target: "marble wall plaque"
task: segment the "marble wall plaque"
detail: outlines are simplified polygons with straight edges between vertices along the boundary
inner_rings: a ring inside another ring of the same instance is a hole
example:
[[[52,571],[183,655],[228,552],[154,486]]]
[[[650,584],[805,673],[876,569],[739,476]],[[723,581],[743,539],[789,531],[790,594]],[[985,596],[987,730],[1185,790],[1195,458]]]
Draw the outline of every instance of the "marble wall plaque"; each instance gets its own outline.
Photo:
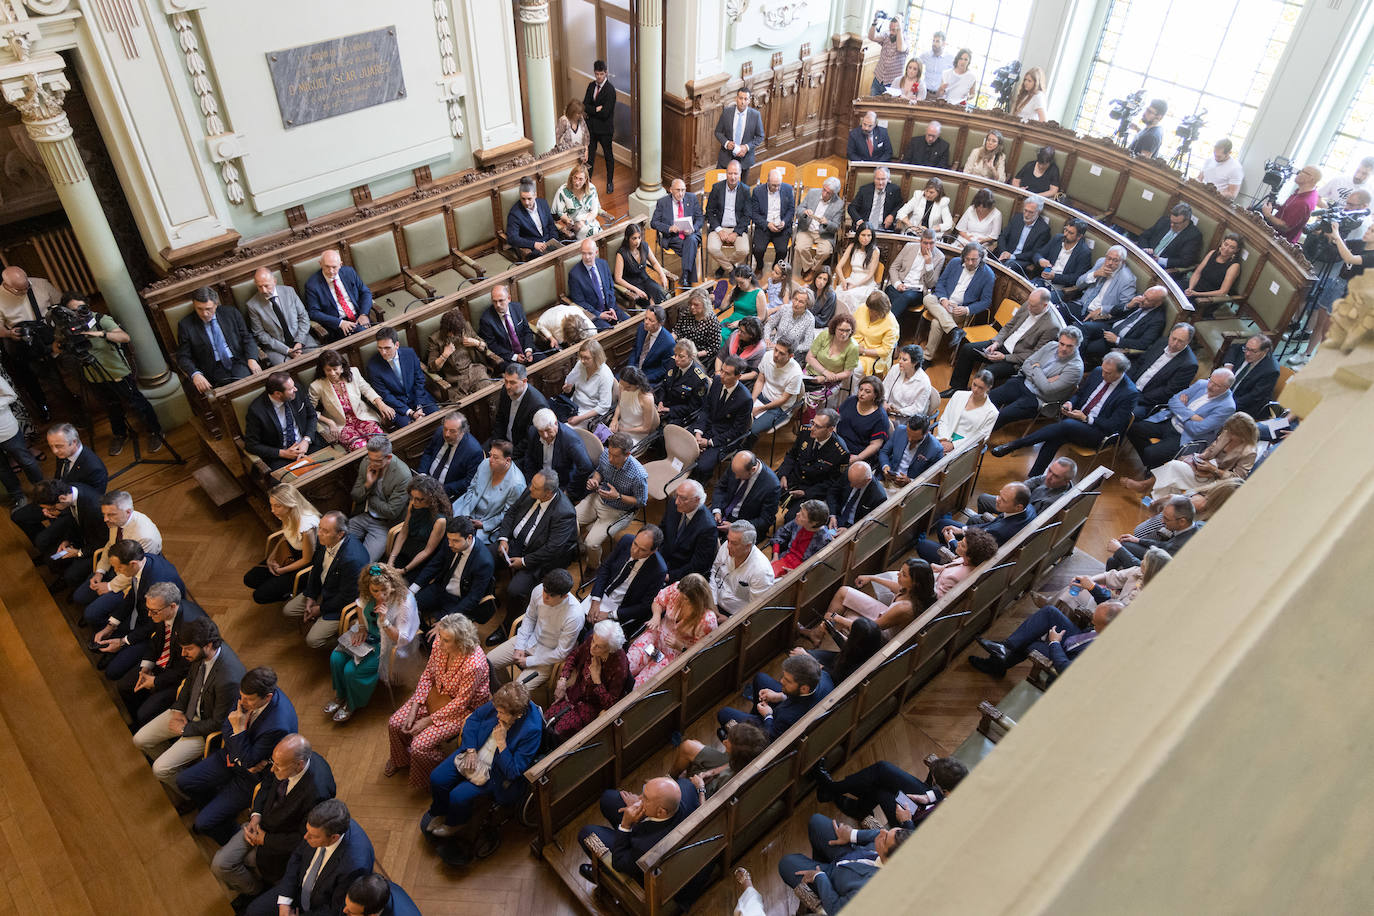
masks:
[[[404,98],[405,89],[395,28],[389,27],[307,45],[270,52],[266,55],[280,109],[283,127],[287,129]]]

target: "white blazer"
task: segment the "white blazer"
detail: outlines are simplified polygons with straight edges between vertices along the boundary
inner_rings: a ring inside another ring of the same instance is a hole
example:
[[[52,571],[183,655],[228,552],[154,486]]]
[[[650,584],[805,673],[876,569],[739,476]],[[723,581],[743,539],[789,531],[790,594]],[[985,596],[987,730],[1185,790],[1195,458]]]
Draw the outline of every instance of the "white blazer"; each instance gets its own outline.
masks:
[[[950,211],[948,197],[941,197],[932,208],[931,219],[931,227],[939,234],[950,231],[954,226],[954,220]],[[926,200],[924,196],[924,187],[916,192],[913,196],[896,214],[896,221],[904,220],[913,224],[917,224],[924,213]]]
[[[373,405],[379,396],[364,377],[361,371],[355,368],[351,372],[352,379],[344,383],[354,415],[363,420],[367,420],[381,424],[382,420]],[[311,382],[309,390],[313,405],[317,411],[336,423],[343,425],[346,421],[342,405],[328,379],[322,376]]]

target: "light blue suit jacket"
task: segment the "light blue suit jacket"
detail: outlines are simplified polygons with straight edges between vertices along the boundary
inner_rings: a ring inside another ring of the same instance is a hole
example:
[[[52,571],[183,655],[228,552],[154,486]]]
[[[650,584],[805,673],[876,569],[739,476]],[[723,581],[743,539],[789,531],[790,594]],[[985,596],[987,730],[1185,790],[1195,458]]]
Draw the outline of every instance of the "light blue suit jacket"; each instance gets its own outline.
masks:
[[[1215,438],[1224,423],[1236,410],[1232,394],[1228,391],[1218,398],[1208,401],[1200,411],[1189,406],[1205,395],[1207,380],[1201,379],[1170,399],[1167,406],[1149,419],[1157,421],[1172,418],[1183,426],[1182,437],[1184,441],[1210,442]],[[1193,416],[1200,416],[1194,421]]]

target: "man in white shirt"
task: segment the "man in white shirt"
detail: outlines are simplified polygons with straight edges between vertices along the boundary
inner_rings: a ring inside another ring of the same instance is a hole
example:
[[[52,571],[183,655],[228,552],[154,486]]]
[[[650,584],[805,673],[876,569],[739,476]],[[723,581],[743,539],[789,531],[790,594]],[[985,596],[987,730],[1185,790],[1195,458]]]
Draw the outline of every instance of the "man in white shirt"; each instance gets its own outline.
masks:
[[[1202,183],[1212,185],[1221,195],[1229,200],[1234,200],[1240,189],[1244,176],[1243,166],[1231,154],[1233,146],[1231,139],[1225,138],[1215,144],[1213,158],[1204,163],[1196,179]]]
[[[7,357],[7,366],[16,384],[28,394],[40,415],[39,419],[46,421],[49,417],[47,399],[35,370],[39,361],[51,363],[51,356],[38,346],[24,341],[14,329],[20,322],[42,321],[52,306],[59,304],[61,297],[59,291],[47,280],[28,276],[24,270],[16,266],[9,266],[0,275],[0,335]]]
[[[718,611],[729,616],[757,601],[775,582],[771,563],[756,546],[757,532],[751,523],[742,520],[731,523],[725,542],[719,549],[712,566],[710,580]]]
[[[941,31],[936,31],[932,37],[932,45],[930,51],[919,56],[924,67],[922,81],[929,97],[934,98],[941,84],[944,72],[953,66],[953,56],[945,53],[945,34]]]
[[[585,620],[583,606],[572,593],[573,583],[571,575],[566,569],[556,568],[546,574],[541,584],[533,590],[524,618],[514,636],[489,651],[487,657],[496,678],[503,683],[510,679],[508,668],[513,665],[522,671],[517,677],[531,690],[553,677],[556,669],[572,651]]]
[[[1357,190],[1370,190],[1369,181],[1371,174],[1374,174],[1374,156],[1362,159],[1351,177],[1339,176],[1330,180],[1320,188],[1318,192],[1321,199],[1331,205],[1348,206],[1348,199],[1351,193]]]
[[[772,353],[761,361],[759,373],[754,385],[753,425],[748,445],[790,416],[803,390],[803,372],[799,364],[793,359],[795,345],[789,338],[781,338],[773,343]]]
[[[726,168],[726,179],[711,187],[705,213],[707,234],[706,245],[709,258],[719,265],[716,276],[723,276],[727,265],[729,270],[745,262],[749,255],[749,188],[741,180],[742,169],[738,160],[732,158]]]
[[[775,168],[769,171],[764,184],[754,189],[751,195],[750,219],[753,229],[753,251],[756,272],[762,273],[765,254],[769,245],[773,245],[775,261],[784,258],[789,247],[795,211],[795,199],[793,186],[782,181],[783,169]]]
[[[101,501],[102,516],[110,532],[100,564],[92,566],[92,557],[84,557],[69,568],[68,573],[85,565],[81,575],[90,577],[77,587],[72,600],[83,606],[90,604],[97,597],[113,591],[124,591],[129,585],[128,578],[114,575],[109,557],[109,550],[119,540],[128,539],[137,541],[147,554],[162,554],[162,540],[160,531],[148,516],[135,510],[131,495],[123,491],[113,491],[106,494]]]

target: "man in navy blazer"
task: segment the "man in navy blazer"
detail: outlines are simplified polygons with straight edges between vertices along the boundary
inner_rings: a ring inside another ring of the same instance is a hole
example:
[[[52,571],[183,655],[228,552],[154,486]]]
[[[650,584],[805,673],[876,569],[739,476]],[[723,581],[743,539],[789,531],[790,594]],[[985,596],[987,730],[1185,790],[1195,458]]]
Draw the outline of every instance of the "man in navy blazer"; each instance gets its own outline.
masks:
[[[782,180],[783,173],[781,168],[774,168],[769,171],[764,182],[760,182],[753,190],[750,196],[750,220],[753,227],[753,240],[752,247],[756,271],[763,270],[764,256],[769,245],[773,245],[775,260],[784,259],[788,248],[795,215],[795,197],[793,187]]]
[[[977,243],[968,243],[963,249],[959,260],[951,259],[942,272],[934,291],[926,293],[923,302],[932,322],[925,348],[926,358],[931,358],[936,354],[945,335],[975,315],[987,310],[991,306],[995,277],[993,271],[984,261],[984,250]],[[954,347],[957,352],[957,340]],[[961,282],[964,288],[960,291]]]
[[[1032,477],[1045,472],[1061,446],[1068,443],[1094,448],[1110,435],[1124,434],[1139,397],[1139,392],[1127,374],[1130,362],[1124,354],[1112,352],[1106,355],[1101,366],[1087,375],[1072,399],[1061,407],[1061,419],[1018,439],[993,447],[990,451],[996,457],[1003,457],[1022,447],[1037,444],[1041,446],[1028,475]]]
[[[426,474],[436,479],[443,487],[450,499],[455,499],[466,491],[472,479],[485,456],[481,445],[471,433],[466,416],[460,412],[453,412],[443,418],[441,429],[435,431],[415,468],[415,473]]]
[[[178,348],[176,356],[177,365],[200,393],[262,371],[257,359],[259,350],[241,314],[234,308],[220,310],[218,294],[210,287],[202,287],[192,293],[193,313],[182,318],[177,327]]]
[[[877,125],[877,114],[873,110],[864,114],[858,127],[852,128],[848,135],[847,146],[847,157],[850,162],[889,162],[893,156],[893,149],[887,128]]]
[[[48,448],[54,456],[55,466],[50,479],[83,484],[103,495],[108,485],[108,470],[93,449],[83,447],[77,428],[69,423],[59,423],[49,427],[45,437]],[[13,509],[10,517],[31,541],[35,540],[49,522],[38,504],[31,502]]]
[[[1032,195],[1023,200],[1021,218],[1008,220],[998,240],[998,259],[1005,265],[1018,267],[1023,273],[1034,263],[1037,252],[1049,241],[1051,233],[1048,221],[1043,216],[1044,199],[1038,195]]]
[[[367,370],[370,382],[385,403],[395,411],[393,421],[399,428],[438,410],[438,406],[426,388],[424,373],[418,356],[413,349],[400,346],[399,335],[393,327],[382,327],[376,333],[377,353],[368,361]]]
[[[674,354],[676,339],[666,328],[666,312],[661,305],[653,304],[646,307],[644,320],[636,331],[635,341],[630,356],[628,365],[636,366],[644,372],[652,386],[657,387],[667,374]]]
[[[1120,315],[1110,319],[1082,323],[1083,341],[1080,351],[1085,367],[1095,366],[1110,349],[1138,352],[1151,348],[1163,335],[1166,318],[1167,291],[1161,286],[1152,286],[1141,295],[1134,297],[1122,307]]]
[[[725,358],[721,371],[710,385],[691,427],[701,451],[693,476],[700,480],[709,480],[725,448],[742,439],[750,428],[753,399],[751,393],[738,381],[748,367],[744,360],[734,355]]]
[[[736,92],[735,105],[724,108],[714,131],[714,135],[721,148],[717,158],[717,168],[726,169],[732,160],[740,163],[742,180],[747,184],[749,174],[755,161],[756,150],[765,140],[761,113],[750,105],[750,90],[742,86]]]
[[[195,831],[211,837],[223,847],[238,829],[237,815],[251,803],[253,789],[270,765],[272,751],[283,738],[298,731],[298,719],[292,704],[277,684],[277,675],[271,668],[259,667],[248,671],[239,683],[239,703],[230,711],[222,727],[222,745],[208,752],[204,759],[178,774],[176,784],[178,791],[188,798],[191,806],[201,808],[194,824]]]
[[[1171,329],[1170,333],[1133,359],[1128,375],[1140,390],[1139,402],[1134,412],[1137,419],[1142,419],[1190,385],[1197,375],[1198,362],[1190,347],[1194,334],[1192,325],[1180,321]]]
[[[664,539],[663,531],[654,525],[645,525],[638,533],[622,535],[611,552],[598,567],[585,610],[587,628],[608,617],[618,620],[627,634],[649,620],[652,610],[652,602],[663,587],[668,567],[660,552]]]
[[[535,182],[530,178],[521,179],[519,187],[519,200],[509,211],[506,223],[507,242],[517,253],[521,260],[531,260],[558,246],[556,224],[548,203],[537,195]]]
[[[357,877],[347,891],[347,901],[343,911],[344,915],[355,914],[359,916],[421,916],[420,910],[404,889],[380,874],[374,872]]]
[[[299,387],[289,373],[277,371],[267,375],[264,393],[250,403],[246,414],[244,441],[246,449],[263,460],[271,470],[276,470],[309,454],[311,442],[316,438],[318,416],[307,393]]]
[[[763,729],[770,741],[776,739],[808,712],[833,689],[834,685],[829,675],[815,658],[809,655],[798,655],[785,658],[782,665],[782,678],[779,682],[763,672],[757,673],[752,681],[753,711],[747,713],[727,706],[717,712],[718,723],[727,730],[732,722],[747,721]]]
[[[503,361],[528,364],[534,361],[535,335],[527,320],[521,304],[511,300],[508,288],[504,285],[495,285],[491,293],[491,306],[483,312],[479,320],[479,335],[489,350]]]
[[[568,493],[582,494],[586,492],[586,481],[594,469],[589,455],[581,438],[569,425],[559,422],[552,409],[545,407],[535,411],[518,466],[525,480],[529,480],[546,466],[554,470]]]
[[[362,568],[370,562],[370,556],[361,539],[348,535],[348,518],[342,512],[335,510],[324,514],[316,528],[320,546],[316,551],[302,591],[284,604],[283,615],[302,618],[309,627],[305,639],[310,648],[323,648],[335,642],[341,610],[358,597],[357,581]],[[332,554],[328,570],[324,571],[324,560]]]
[[[891,858],[897,849],[914,832],[908,828],[896,827],[885,830],[862,830],[842,824],[825,815],[813,814],[809,822],[810,856],[792,852],[783,856],[778,865],[779,874],[789,887],[798,887],[805,882],[815,888],[814,893],[826,913],[838,913]]]
[[[307,280],[305,290],[305,305],[311,321],[319,323],[325,330],[328,340],[333,341],[371,325],[373,299],[371,291],[361,280],[352,267],[342,265],[340,252],[331,249],[322,253],[320,260],[321,270]]]
[[[730,523],[740,520],[749,522],[755,529],[759,541],[765,541],[774,527],[781,496],[781,484],[775,472],[751,451],[743,449],[735,453],[727,470],[719,478],[713,494],[713,512],[718,513],[717,528],[724,535]]]
[[[666,581],[674,583],[692,572],[708,577],[719,546],[719,535],[714,518],[706,504],[706,493],[698,481],[687,479],[678,484],[674,493],[674,499],[665,506],[662,524],[664,539],[663,557],[667,566]]]
[[[1228,350],[1222,364],[1236,373],[1232,391],[1237,410],[1244,411],[1256,420],[1262,419],[1264,409],[1273,397],[1273,392],[1280,374],[1278,365],[1272,354],[1272,342],[1264,334],[1257,334],[1245,341],[1233,344]]]
[[[502,376],[503,384],[490,425],[492,439],[504,439],[511,442],[513,455],[518,466],[523,462],[528,441],[525,431],[533,427],[533,417],[539,410],[549,408],[547,400],[538,389],[528,383],[526,368],[518,363],[510,363],[505,366]]]
[[[913,416],[906,421],[905,435],[891,435],[880,452],[879,466],[890,485],[900,488],[921,474],[944,456],[944,450],[938,439],[930,430],[930,419],[924,416]]]
[[[606,330],[630,316],[616,303],[614,283],[607,262],[599,257],[596,243],[591,239],[584,239],[580,245],[581,260],[568,270],[569,298],[586,311],[598,330]]]
[[[704,217],[700,201],[696,194],[687,194],[685,182],[680,178],[675,178],[671,183],[668,194],[657,201],[649,226],[656,231],[663,248],[677,252],[681,260],[681,285],[692,286],[697,280],[696,264]],[[690,220],[691,232],[673,228],[678,219]]]
[[[1070,285],[1091,266],[1091,250],[1087,241],[1082,238],[1087,226],[1081,220],[1073,219],[1066,222],[1062,232],[1054,236],[1035,253],[1032,272],[1045,283],[1061,289]]]
[[[336,797],[318,803],[307,816],[304,840],[292,854],[281,881],[273,888],[253,900],[244,911],[245,916],[276,916],[284,907],[302,916],[333,916],[343,913],[348,892],[356,880],[374,871],[375,855],[371,841],[358,823],[352,819],[347,805]]]
[[[875,231],[890,230],[896,214],[902,205],[902,196],[899,188],[890,179],[890,169],[881,166],[874,170],[873,181],[860,187],[848,208],[848,212],[853,222],[855,231],[870,224]],[[875,202],[878,198],[882,201],[880,213],[874,214]]]
[[[416,602],[421,618],[426,624],[452,613],[461,613],[480,624],[488,621],[495,607],[494,603],[481,604],[490,592],[495,570],[494,560],[489,551],[476,542],[476,529],[470,517],[460,516],[448,519],[445,540],[413,578],[409,590],[416,595]]]
[[[111,564],[116,574],[125,576],[132,581],[127,593],[111,592],[87,607],[85,615],[95,626],[94,613],[108,612],[104,627],[93,637],[92,646],[101,652],[107,678],[117,680],[138,664],[153,630],[146,603],[150,590],[159,583],[169,583],[175,586],[179,594],[186,594],[185,586],[173,564],[159,554],[145,554],[139,541],[126,540],[117,542],[111,549]],[[106,604],[103,599],[112,597],[117,599],[117,605]]]

